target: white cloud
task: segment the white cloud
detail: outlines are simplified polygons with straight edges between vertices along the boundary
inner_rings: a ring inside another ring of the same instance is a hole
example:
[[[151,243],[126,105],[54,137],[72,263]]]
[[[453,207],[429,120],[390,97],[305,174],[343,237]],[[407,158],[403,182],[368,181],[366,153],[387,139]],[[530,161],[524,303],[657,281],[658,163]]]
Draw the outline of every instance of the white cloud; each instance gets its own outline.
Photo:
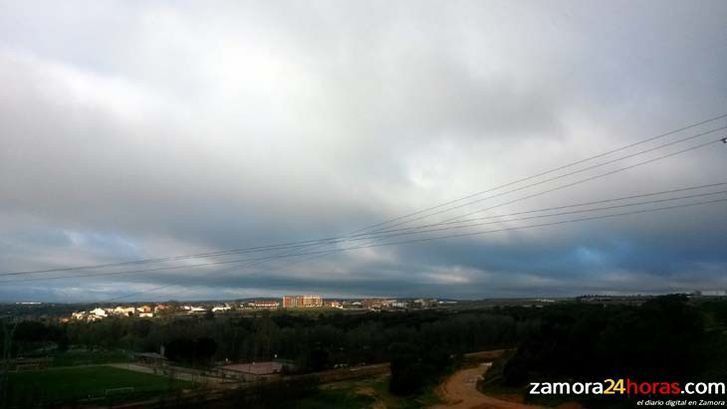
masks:
[[[7,271],[241,247],[337,234],[526,176],[718,113],[726,104],[722,73],[727,69],[723,24],[727,10],[722,2],[689,5],[674,2],[655,12],[651,4],[462,2],[445,6],[435,3],[258,3],[174,4],[69,2],[61,4],[4,2],[0,16],[0,223],[1,228],[0,270]],[[627,241],[652,252],[670,252],[673,266],[722,265],[713,245],[702,251],[682,244],[680,237],[708,243],[723,229],[720,206],[702,211],[555,228],[493,234],[479,238],[411,248],[375,249],[316,260],[276,272],[255,287],[278,292],[287,276],[292,285],[352,277],[362,280],[345,291],[373,294],[395,279],[417,292],[434,279],[454,294],[474,294],[466,284],[487,279],[509,292],[553,289],[572,268],[565,261],[576,248],[605,248],[603,268],[637,276],[643,270],[661,270],[662,262],[631,254],[609,258],[611,241]],[[497,209],[498,213],[709,182],[723,177],[723,152],[714,149],[679,157],[588,184]],[[60,230],[88,237],[117,237],[117,242],[78,241],[76,247],[50,239]],[[186,273],[148,275],[149,281],[188,278]],[[485,207],[518,197],[517,193],[473,207]],[[537,272],[520,258],[529,257],[546,271]],[[468,264],[474,271],[461,275],[452,269]],[[576,280],[575,286],[616,285]],[[554,261],[537,259],[548,248]],[[422,264],[444,272],[422,273]],[[265,277],[265,267],[253,272]]]

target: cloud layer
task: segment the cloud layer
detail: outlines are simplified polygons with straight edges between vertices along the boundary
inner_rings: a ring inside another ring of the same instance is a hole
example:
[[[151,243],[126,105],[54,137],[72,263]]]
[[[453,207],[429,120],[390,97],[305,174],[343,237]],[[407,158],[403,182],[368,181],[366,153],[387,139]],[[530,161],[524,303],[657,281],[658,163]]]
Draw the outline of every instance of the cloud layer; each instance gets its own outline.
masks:
[[[285,2],[145,3],[123,2],[2,2],[0,10],[0,273],[189,254],[337,235],[520,178],[722,113],[727,103],[727,31],[725,2],[590,2]],[[277,261],[246,268],[234,264],[116,276],[2,283],[0,300],[102,300],[150,289],[139,298],[226,298],[306,291],[328,295],[481,297],[578,294],[600,292],[660,292],[726,287],[727,258],[724,252],[727,207],[722,204],[624,218],[423,243],[342,252],[293,264]],[[724,181],[724,147],[716,145],[497,209],[501,214],[542,207]],[[474,206],[420,221],[431,222],[466,213]],[[532,189],[501,198],[499,202],[538,190]],[[727,124],[723,119],[698,130]],[[212,260],[186,260],[190,265]]]

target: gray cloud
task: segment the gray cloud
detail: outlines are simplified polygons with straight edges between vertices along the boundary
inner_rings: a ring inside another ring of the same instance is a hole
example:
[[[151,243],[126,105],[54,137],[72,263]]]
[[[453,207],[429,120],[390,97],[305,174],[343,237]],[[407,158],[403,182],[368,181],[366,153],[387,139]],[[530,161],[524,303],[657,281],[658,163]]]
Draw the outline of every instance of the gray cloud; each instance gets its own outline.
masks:
[[[0,2],[0,256],[0,272],[27,270],[194,253],[334,235],[516,179],[720,113],[727,104],[727,32],[724,28],[727,6],[719,1],[690,4],[683,2],[464,2],[413,2],[215,3],[209,4],[98,2]],[[271,263],[251,268],[231,266],[109,277],[2,284],[0,299],[101,299],[170,284],[182,286],[150,292],[148,297],[260,295],[306,290],[332,295],[438,295],[467,297],[682,290],[722,286],[727,260],[720,249],[726,225],[723,204],[607,221],[488,235],[480,237],[340,253],[292,265]],[[501,213],[724,180],[724,148],[716,146],[498,209]]]

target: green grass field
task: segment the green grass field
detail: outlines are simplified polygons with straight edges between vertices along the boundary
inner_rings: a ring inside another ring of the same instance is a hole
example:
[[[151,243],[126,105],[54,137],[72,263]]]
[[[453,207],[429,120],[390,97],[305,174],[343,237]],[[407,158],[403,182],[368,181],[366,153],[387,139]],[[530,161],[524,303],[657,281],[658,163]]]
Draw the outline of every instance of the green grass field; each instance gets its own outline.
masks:
[[[170,379],[165,377],[135,372],[107,366],[91,366],[87,367],[51,368],[46,370],[9,373],[9,379],[8,398],[12,405],[23,407],[40,402],[69,402],[82,399],[92,399],[96,398],[107,399],[115,402],[130,399],[156,395],[169,391],[194,387],[194,383]],[[116,388],[130,388],[127,390],[112,391]]]

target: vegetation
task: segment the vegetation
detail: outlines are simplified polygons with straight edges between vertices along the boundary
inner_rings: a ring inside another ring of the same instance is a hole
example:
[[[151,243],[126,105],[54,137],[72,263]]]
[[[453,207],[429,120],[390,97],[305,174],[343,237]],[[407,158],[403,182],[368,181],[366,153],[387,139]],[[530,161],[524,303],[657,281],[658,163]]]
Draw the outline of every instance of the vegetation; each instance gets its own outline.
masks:
[[[163,377],[149,374],[145,374],[107,366],[86,366],[88,367],[55,368],[39,371],[14,372],[9,374],[8,406],[25,407],[32,407],[41,402],[50,403],[76,402],[80,400],[94,400],[99,399],[103,402],[148,396],[169,392],[183,388],[191,388],[193,384],[185,381],[173,380]]]
[[[691,304],[686,296],[672,295],[653,299],[640,306],[563,305],[545,309],[540,316],[538,329],[524,338],[516,353],[504,362],[499,362],[488,375],[491,384],[514,388],[522,387],[529,382],[548,381],[552,382],[570,380],[587,382],[595,380],[627,378],[637,381],[690,381],[702,379],[713,381],[727,378],[727,335],[724,330],[727,317],[724,313],[727,303]],[[589,402],[589,406],[614,405],[613,400],[606,402]],[[563,400],[584,398],[565,396]]]
[[[699,302],[677,295],[654,298],[640,305],[563,302],[539,308],[497,306],[470,310],[433,310],[409,312],[354,313],[329,313],[323,314],[278,312],[239,316],[171,317],[164,319],[110,318],[91,323],[77,322],[63,323],[24,321],[18,324],[10,353],[12,357],[52,357],[54,366],[129,360],[130,352],[159,352],[162,346],[175,364],[204,367],[219,362],[244,362],[283,359],[295,363],[298,374],[384,362],[391,363],[391,375],[387,382],[369,386],[375,390],[377,399],[403,397],[400,402],[416,402],[456,366],[465,352],[508,347],[517,348],[488,371],[487,387],[493,390],[522,391],[527,382],[568,380],[585,381],[630,377],[635,380],[719,380],[727,378],[727,300]],[[83,396],[97,396],[108,388],[132,386],[139,392],[169,390],[169,380],[160,377],[138,385],[119,378],[117,371],[111,380],[89,372],[95,368],[78,367],[67,376],[55,369],[39,373],[38,385],[21,380],[25,373],[12,374],[13,400],[26,393],[61,399],[64,392],[76,397],[82,393],[79,380],[84,379]],[[293,400],[302,405],[348,407],[366,406],[371,397],[354,390],[321,390],[310,376],[276,383],[262,384],[237,395],[230,401],[251,407],[277,407]],[[600,402],[590,402],[588,406],[598,406]]]
[[[196,366],[209,363],[217,349],[217,345],[214,339],[207,337],[196,338],[198,339],[176,338],[166,344],[166,356],[173,361],[182,362]]]
[[[54,351],[47,354],[53,359],[52,366],[59,367],[85,365],[94,365],[112,363],[123,363],[131,360],[130,354],[123,350],[113,350],[97,349],[88,350],[84,348],[73,348],[65,351]]]
[[[319,393],[318,385],[319,385],[318,379],[314,377],[301,377],[297,378],[291,378],[275,381],[258,383],[249,388],[245,388],[234,391],[229,399],[227,399],[219,406],[232,408],[247,407],[265,409],[273,409],[290,407],[290,403],[294,401],[298,402],[316,395]]]
[[[532,329],[528,320],[519,320],[503,312],[479,311],[431,311],[351,314],[341,313],[312,314],[286,312],[239,316],[179,317],[164,319],[110,318],[95,322],[71,322],[62,324],[51,322],[21,321],[16,329],[23,335],[13,339],[11,356],[52,357],[54,364],[82,365],[116,360],[127,361],[132,352],[159,352],[163,346],[167,356],[178,365],[207,366],[217,362],[244,362],[283,359],[294,362],[299,374],[337,368],[392,361],[391,392],[410,397],[428,389],[452,366],[455,358],[465,352],[511,345]],[[254,407],[264,401],[277,402],[307,399],[340,400],[351,396],[320,394],[315,388],[302,385],[286,385],[281,392],[280,385],[261,385],[260,389],[241,395],[237,399]],[[366,398],[356,398],[357,405]],[[18,396],[24,392],[19,389],[14,393]]]
[[[73,322],[65,324],[19,323],[18,332],[23,328],[25,335],[13,343],[13,356],[48,355],[49,345],[58,345],[58,350],[53,354],[60,355],[69,345],[89,351],[112,351],[159,352],[164,345],[170,358],[184,364],[202,364],[217,361],[247,362],[271,360],[276,357],[293,361],[301,372],[319,371],[343,365],[350,366],[390,361],[390,353],[397,353],[389,346],[396,344],[442,351],[448,355],[512,345],[532,329],[533,322],[516,318],[506,312],[480,311],[461,312],[441,311],[348,314],[342,313],[321,315],[278,313],[231,317],[180,317],[175,319],[157,320],[129,318],[110,318],[95,322]]]
[[[296,402],[295,407],[301,409],[337,408],[344,409],[359,409],[370,408],[375,399],[370,396],[353,392],[354,391],[327,390],[329,391],[320,391],[313,395],[301,399]]]
[[[306,376],[294,379],[289,379],[264,383],[252,388],[245,388],[234,391],[228,399],[205,405],[217,409],[237,408],[246,407],[260,409],[296,408],[305,409],[368,409],[372,407],[385,407],[389,409],[419,409],[428,407],[440,402],[431,390],[416,396],[400,397],[389,392],[389,376],[384,376],[364,380],[339,382],[331,385],[319,386],[315,377]]]
[[[390,391],[395,394],[405,396],[420,393],[426,388],[438,383],[443,376],[454,368],[456,359],[445,350],[437,346],[419,345],[404,343],[396,343],[391,345],[390,350],[391,377],[390,384]]]
[[[439,402],[431,387],[418,395],[402,397],[390,393],[390,377],[380,377],[361,381],[345,382],[329,388],[322,388],[316,393],[296,402],[294,407],[309,408],[340,408],[361,409],[375,407],[385,407],[389,409],[417,409],[429,407]]]

